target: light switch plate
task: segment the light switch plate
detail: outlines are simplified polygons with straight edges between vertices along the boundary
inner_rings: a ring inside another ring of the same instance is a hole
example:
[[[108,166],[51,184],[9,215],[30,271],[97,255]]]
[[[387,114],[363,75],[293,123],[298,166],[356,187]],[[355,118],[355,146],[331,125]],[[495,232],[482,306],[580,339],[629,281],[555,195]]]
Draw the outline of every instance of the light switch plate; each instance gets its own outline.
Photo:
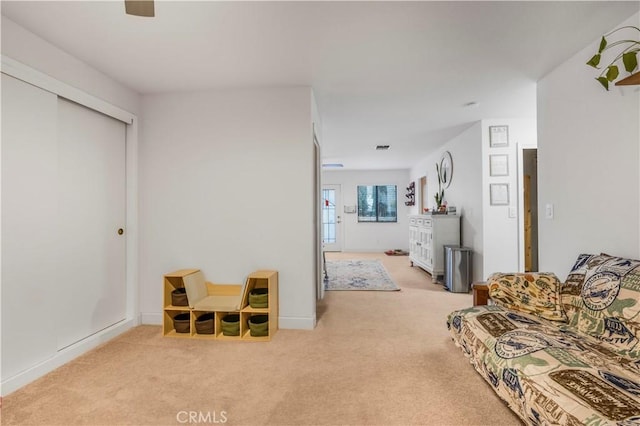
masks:
[[[554,215],[554,208],[553,204],[549,203],[545,205],[545,218],[549,219],[553,219]]]

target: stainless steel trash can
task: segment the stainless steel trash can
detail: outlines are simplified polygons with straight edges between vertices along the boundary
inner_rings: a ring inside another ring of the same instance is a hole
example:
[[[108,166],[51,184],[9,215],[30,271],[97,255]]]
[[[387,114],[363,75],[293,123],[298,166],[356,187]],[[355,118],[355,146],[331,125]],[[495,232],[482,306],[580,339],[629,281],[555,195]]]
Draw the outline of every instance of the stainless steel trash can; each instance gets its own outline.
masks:
[[[444,274],[444,284],[449,291],[457,293],[469,293],[472,277],[471,264],[472,248],[450,245],[444,245],[444,259],[445,263]]]

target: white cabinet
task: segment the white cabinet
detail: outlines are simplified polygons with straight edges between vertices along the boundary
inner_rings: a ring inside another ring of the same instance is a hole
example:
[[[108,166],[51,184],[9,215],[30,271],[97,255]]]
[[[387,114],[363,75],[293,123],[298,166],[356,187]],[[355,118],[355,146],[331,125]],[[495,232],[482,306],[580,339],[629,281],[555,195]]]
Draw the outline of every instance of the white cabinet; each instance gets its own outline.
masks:
[[[410,264],[419,266],[431,274],[434,279],[436,279],[444,274],[444,245],[460,245],[460,216],[454,215],[414,215],[416,216],[409,216],[410,244]]]
[[[410,216],[409,221],[409,255],[413,264],[413,259],[418,257],[419,253],[420,246],[418,243],[419,240],[418,227],[416,223],[416,218]]]

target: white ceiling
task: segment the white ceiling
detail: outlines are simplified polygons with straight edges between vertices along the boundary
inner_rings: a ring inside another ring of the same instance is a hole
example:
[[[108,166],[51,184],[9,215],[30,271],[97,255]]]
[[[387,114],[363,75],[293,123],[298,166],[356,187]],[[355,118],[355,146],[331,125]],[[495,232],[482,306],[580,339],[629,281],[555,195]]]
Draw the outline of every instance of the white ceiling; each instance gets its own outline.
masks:
[[[323,156],[326,162],[341,162],[348,168],[407,168],[479,118],[535,117],[535,81],[640,9],[639,2],[506,2],[430,2],[270,2],[156,1],[156,18],[139,18],[125,15],[123,1],[36,1],[1,1],[2,14],[141,94],[234,87],[291,86],[313,86],[322,119]],[[388,152],[375,152],[376,144],[392,145]],[[472,100],[480,104],[474,108],[463,107]]]

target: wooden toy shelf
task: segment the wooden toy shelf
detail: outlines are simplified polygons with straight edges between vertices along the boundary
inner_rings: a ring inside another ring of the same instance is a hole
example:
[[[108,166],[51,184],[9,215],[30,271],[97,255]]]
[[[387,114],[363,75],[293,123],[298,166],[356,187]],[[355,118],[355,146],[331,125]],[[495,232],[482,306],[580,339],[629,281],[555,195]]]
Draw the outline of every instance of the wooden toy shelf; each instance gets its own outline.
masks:
[[[255,341],[269,341],[278,329],[278,272],[271,270],[261,270],[253,272],[248,276],[244,286],[239,284],[217,284],[206,282],[208,296],[214,296],[237,297],[239,302],[234,310],[228,306],[221,310],[193,309],[188,306],[172,306],[172,292],[177,289],[185,287],[185,281],[194,279],[202,273],[197,269],[183,269],[164,275],[163,290],[163,336],[168,337],[190,338],[206,340]],[[222,333],[221,322],[224,316],[233,313],[240,314],[240,336],[227,336]],[[254,315],[268,315],[268,335],[261,337],[251,336],[248,320]],[[195,325],[196,319],[201,315],[209,312],[214,313],[214,334],[197,334]],[[268,308],[252,308],[249,304],[249,293],[255,288],[268,288]],[[190,321],[188,333],[177,333],[174,326],[174,317],[181,313],[189,313]]]

